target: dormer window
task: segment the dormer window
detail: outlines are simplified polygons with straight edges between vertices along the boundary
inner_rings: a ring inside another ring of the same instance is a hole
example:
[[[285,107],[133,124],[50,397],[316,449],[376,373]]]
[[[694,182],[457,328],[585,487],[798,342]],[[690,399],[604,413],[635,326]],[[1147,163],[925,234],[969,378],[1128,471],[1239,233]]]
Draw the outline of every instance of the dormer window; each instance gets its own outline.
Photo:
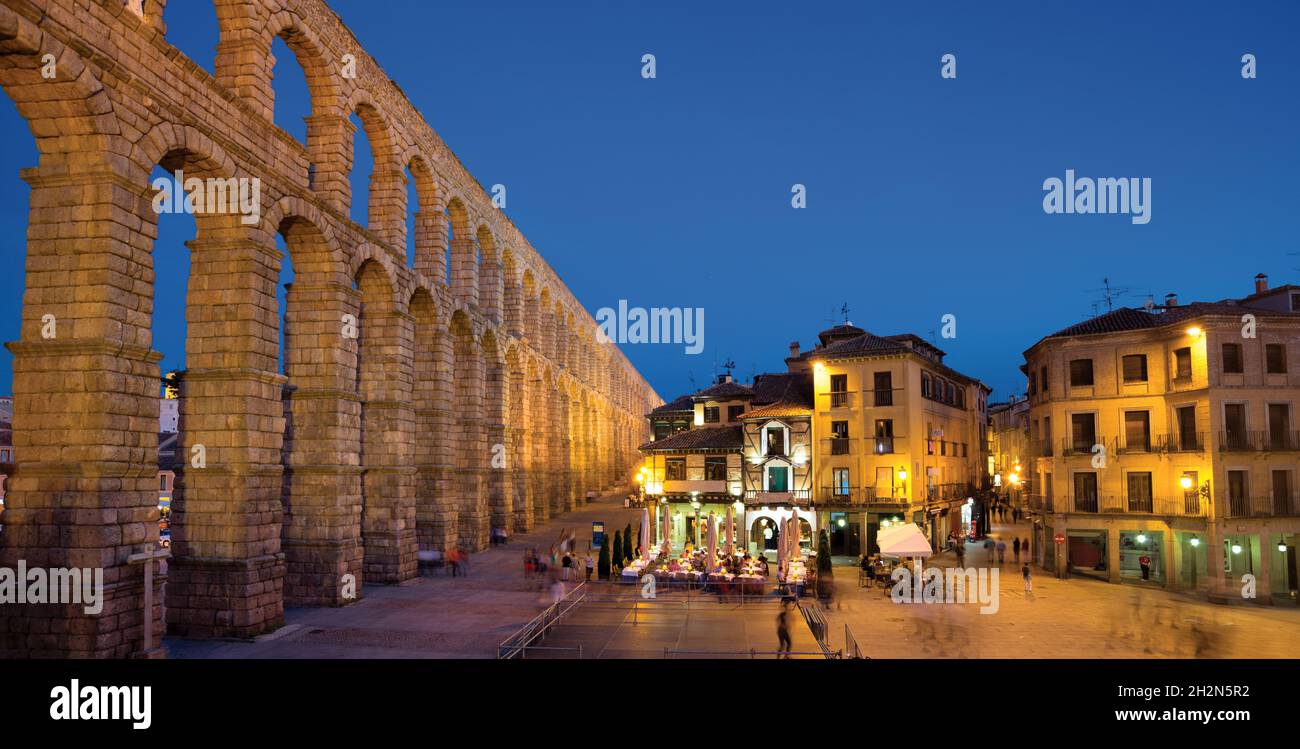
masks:
[[[786,427],[779,425],[771,425],[764,428],[764,434],[765,454],[769,456],[782,456],[787,455],[786,442]]]

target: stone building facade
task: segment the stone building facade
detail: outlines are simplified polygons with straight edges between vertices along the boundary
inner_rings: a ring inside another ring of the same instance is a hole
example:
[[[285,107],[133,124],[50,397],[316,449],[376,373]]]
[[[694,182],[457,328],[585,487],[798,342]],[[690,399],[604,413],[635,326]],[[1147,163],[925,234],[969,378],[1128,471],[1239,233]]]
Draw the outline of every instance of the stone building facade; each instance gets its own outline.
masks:
[[[146,615],[154,633],[166,630],[188,636],[253,636],[281,625],[284,604],[349,604],[348,582],[399,582],[415,575],[417,549],[483,548],[493,525],[520,530],[582,502],[586,491],[624,483],[647,428],[642,416],[661,400],[615,347],[596,340],[596,323],[323,0],[216,0],[221,39],[211,75],[167,42],[162,0],[0,0],[0,85],[29,122],[40,162],[21,174],[31,187],[22,328],[14,353],[16,463],[6,499],[0,566],[105,568],[106,600],[102,614],[88,617],[78,605],[5,606],[0,612],[0,656],[125,657],[140,652]],[[160,353],[152,348],[153,257],[158,221],[149,175],[156,166],[204,180],[260,181],[256,214],[196,213],[187,303],[187,369],[181,380],[180,451],[167,575],[154,575],[153,607],[143,612],[143,570],[127,558],[158,546],[157,432]],[[313,105],[304,144],[274,125],[272,40],[284,39],[305,71]],[[376,157],[368,196],[350,192],[355,112]],[[283,258],[276,239],[282,237],[296,276],[287,299],[282,375],[276,285]],[[407,170],[419,194],[412,259],[407,257]],[[353,200],[368,200],[367,226],[348,219]]]

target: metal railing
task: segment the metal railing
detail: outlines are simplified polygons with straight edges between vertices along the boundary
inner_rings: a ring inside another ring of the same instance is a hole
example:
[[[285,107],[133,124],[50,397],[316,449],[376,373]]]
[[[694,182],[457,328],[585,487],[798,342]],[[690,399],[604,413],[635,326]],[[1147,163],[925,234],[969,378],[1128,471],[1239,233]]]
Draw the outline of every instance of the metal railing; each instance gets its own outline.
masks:
[[[560,621],[582,603],[586,592],[586,582],[579,585],[560,599],[546,608],[533,619],[513,634],[503,640],[498,646],[498,659],[524,658],[527,649],[539,647],[532,644],[536,641],[544,638],[548,630]]]
[[[854,454],[854,440],[849,437],[837,437],[822,440],[822,448],[827,451],[827,454],[833,456]]]
[[[818,406],[825,408],[836,409],[853,408],[853,397],[856,393],[849,391],[831,391],[818,394]]]
[[[799,602],[798,606],[823,655],[827,659],[838,659],[842,655],[837,651],[831,650],[826,641],[828,630],[828,624],[824,615],[816,604],[806,605]]]
[[[1134,514],[1158,516],[1201,517],[1206,515],[1208,503],[1202,502],[1199,493],[1195,491],[1189,491],[1180,496],[1167,497],[1155,496],[1075,495],[1069,499],[1067,506],[1073,508],[1072,512],[1098,514]]]
[[[821,656],[826,657],[824,653],[819,651],[761,651],[752,648],[748,650],[693,650],[664,648],[664,659],[672,659],[679,655],[720,656],[744,656],[752,659],[769,656],[776,658],[795,656]]]
[[[1170,452],[1203,452],[1205,448],[1205,432],[1193,432],[1191,433],[1173,433],[1164,436],[1164,448]]]
[[[1094,434],[1090,439],[1086,439],[1062,438],[1060,442],[1060,454],[1063,456],[1086,455],[1092,455],[1094,446],[1098,444],[1105,445],[1107,441],[1105,437],[1100,437]]]
[[[845,645],[841,657],[848,659],[862,659],[867,658],[863,654],[855,637],[849,625],[845,622],[844,631]]]
[[[878,455],[887,454],[891,454],[895,452],[895,441],[905,439],[895,435],[887,435],[885,436],[878,436],[866,438],[872,442],[872,447],[873,453]]]
[[[1300,432],[1279,429],[1268,431],[1228,431],[1220,433],[1219,450],[1226,452],[1249,452],[1294,451],[1300,450]]]
[[[1233,518],[1260,517],[1290,517],[1300,515],[1300,498],[1293,494],[1281,496],[1229,496],[1226,509],[1228,517]]]

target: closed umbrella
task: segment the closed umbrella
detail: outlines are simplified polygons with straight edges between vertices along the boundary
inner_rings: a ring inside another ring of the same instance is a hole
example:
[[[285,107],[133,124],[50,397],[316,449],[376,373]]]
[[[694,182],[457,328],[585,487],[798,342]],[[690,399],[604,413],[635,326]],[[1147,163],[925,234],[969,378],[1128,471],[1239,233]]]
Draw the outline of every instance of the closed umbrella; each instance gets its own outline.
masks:
[[[791,529],[790,552],[792,559],[799,559],[800,555],[800,547],[799,542],[801,530],[797,507],[792,507],[790,525]]]
[[[665,501],[662,506],[663,508],[663,519],[661,544],[665,557],[671,554],[671,506]]]
[[[727,508],[725,533],[726,543],[725,551],[727,556],[733,555],[735,550],[734,545],[733,510],[730,506]]]
[[[788,521],[784,519],[780,521],[778,533],[779,535],[778,543],[776,544],[778,556],[778,569],[783,568],[786,555],[788,540]]]
[[[642,519],[639,530],[639,538],[638,553],[643,558],[647,558],[650,545],[649,541],[650,529],[650,517],[648,507],[643,507]]]
[[[716,556],[717,546],[717,527],[714,514],[710,513],[708,517],[707,538],[708,547],[706,558],[706,570],[712,570]]]

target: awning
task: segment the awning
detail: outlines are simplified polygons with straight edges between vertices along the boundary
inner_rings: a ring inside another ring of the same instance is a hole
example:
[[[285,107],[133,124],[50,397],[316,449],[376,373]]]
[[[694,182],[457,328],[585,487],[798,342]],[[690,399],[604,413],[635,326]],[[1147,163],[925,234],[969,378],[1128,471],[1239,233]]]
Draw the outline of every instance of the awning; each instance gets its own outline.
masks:
[[[927,558],[931,556],[933,552],[927,539],[921,529],[912,523],[903,523],[880,531],[877,535],[877,544],[882,555],[894,557],[916,557]]]

